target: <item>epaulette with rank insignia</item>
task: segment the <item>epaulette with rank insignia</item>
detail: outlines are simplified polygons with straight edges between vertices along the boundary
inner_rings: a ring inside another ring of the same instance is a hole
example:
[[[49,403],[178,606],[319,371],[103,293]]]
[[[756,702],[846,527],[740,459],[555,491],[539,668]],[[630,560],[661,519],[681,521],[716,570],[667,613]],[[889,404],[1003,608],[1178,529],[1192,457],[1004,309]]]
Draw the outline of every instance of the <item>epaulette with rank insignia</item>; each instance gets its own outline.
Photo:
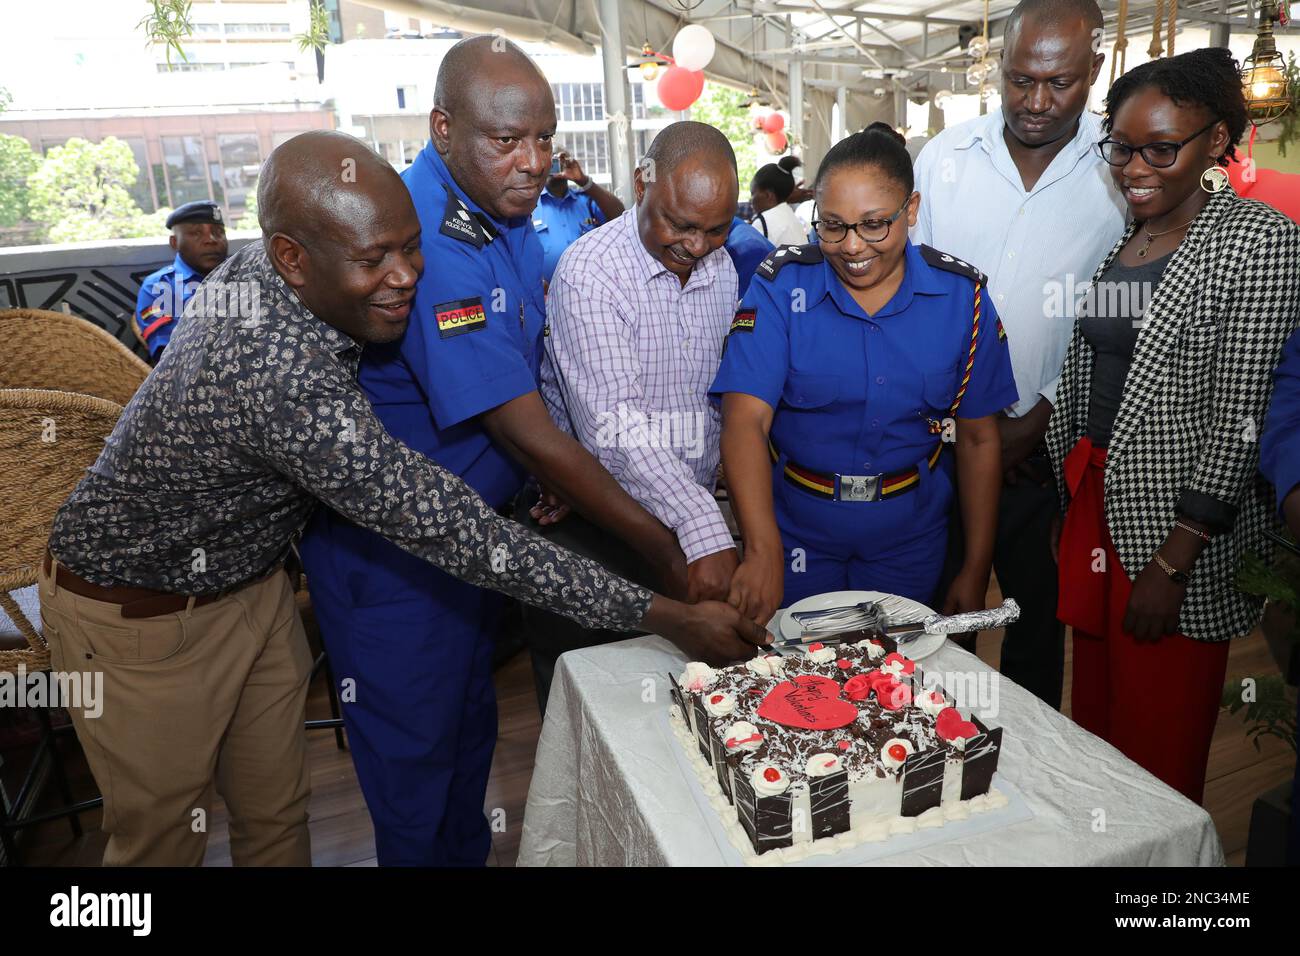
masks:
[[[820,262],[824,259],[819,245],[814,243],[808,243],[803,245],[779,247],[767,256],[758,266],[757,273],[767,279],[773,279],[784,265],[791,262],[798,262],[808,264]]]
[[[975,267],[965,261],[938,250],[928,245],[922,244],[920,250],[923,259],[930,265],[936,268],[965,276],[971,280],[987,286],[988,282],[987,276]]]

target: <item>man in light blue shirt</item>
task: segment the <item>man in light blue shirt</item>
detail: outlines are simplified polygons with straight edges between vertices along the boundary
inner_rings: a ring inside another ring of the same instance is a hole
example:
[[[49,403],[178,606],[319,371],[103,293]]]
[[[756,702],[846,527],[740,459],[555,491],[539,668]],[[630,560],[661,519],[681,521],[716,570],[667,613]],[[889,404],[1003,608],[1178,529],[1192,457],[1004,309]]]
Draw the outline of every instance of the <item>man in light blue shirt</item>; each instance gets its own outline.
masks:
[[[1094,146],[1103,137],[1098,116],[1084,111],[1105,57],[1098,50],[1102,16],[1095,0],[1023,0],[1008,17],[1001,58],[1002,110],[943,131],[924,147],[916,162],[916,186],[923,198],[912,238],[960,257],[987,273],[994,304],[1006,328],[1019,400],[1001,415],[1005,480],[1001,498],[994,566],[1004,596],[1014,597],[1023,607],[1020,621],[1008,628],[1002,649],[1001,672],[1059,709],[1062,689],[1064,629],[1056,620],[1057,572],[1049,548],[1050,527],[1057,505],[1051,467],[1042,444],[1074,323],[1075,305],[1103,257],[1121,236],[1125,226],[1125,206]],[[949,567],[961,564],[960,522],[954,517]]]

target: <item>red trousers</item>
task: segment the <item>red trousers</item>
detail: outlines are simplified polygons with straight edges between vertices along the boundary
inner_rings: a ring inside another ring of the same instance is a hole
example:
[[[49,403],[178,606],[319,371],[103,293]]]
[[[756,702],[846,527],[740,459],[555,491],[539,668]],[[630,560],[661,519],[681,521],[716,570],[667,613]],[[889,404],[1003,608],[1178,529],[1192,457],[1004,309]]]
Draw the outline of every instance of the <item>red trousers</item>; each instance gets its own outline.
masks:
[[[1063,472],[1072,497],[1060,538],[1058,617],[1073,628],[1072,717],[1078,724],[1108,742],[1170,786],[1199,804],[1202,798],[1210,746],[1220,707],[1229,647],[1228,641],[1200,642],[1179,634],[1167,635],[1154,642],[1139,642],[1121,626],[1133,586],[1114,548],[1103,511],[1103,480],[1106,449],[1097,449],[1083,437],[1065,459]]]

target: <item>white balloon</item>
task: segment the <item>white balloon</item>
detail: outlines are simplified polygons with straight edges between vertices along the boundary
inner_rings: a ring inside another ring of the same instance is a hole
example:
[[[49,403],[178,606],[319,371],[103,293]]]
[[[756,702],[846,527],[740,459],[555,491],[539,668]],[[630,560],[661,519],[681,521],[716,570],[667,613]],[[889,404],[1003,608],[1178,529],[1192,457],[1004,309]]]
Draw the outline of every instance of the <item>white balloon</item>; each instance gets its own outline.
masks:
[[[714,37],[706,27],[696,24],[689,24],[679,31],[673,41],[673,56],[678,66],[694,71],[703,70],[714,56],[716,46]]]

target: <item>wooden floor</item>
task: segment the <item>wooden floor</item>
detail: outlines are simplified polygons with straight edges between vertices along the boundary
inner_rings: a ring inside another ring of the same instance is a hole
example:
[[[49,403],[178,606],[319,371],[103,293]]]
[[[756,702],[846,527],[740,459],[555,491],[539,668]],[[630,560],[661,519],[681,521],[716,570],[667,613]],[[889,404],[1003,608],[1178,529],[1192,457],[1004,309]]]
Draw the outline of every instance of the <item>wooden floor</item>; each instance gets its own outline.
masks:
[[[500,720],[499,737],[485,805],[489,818],[497,809],[504,813],[504,830],[493,833],[493,855],[488,865],[514,866],[517,855],[524,809],[540,724],[528,655],[522,651],[509,659],[496,672]],[[1223,712],[1216,727],[1208,769],[1205,805],[1213,817],[1230,866],[1243,864],[1251,807],[1257,795],[1291,778],[1295,756],[1279,740],[1265,738],[1258,753],[1246,738],[1241,719]],[[314,863],[321,866],[375,866],[373,834],[348,753],[336,748],[333,731],[313,731],[310,747],[312,785],[311,826]],[[83,818],[86,834],[75,841],[63,820],[33,829],[25,843],[25,862],[31,865],[97,865],[105,843],[95,813]],[[1229,679],[1278,673],[1259,631],[1232,644],[1228,666]],[[211,865],[230,865],[225,808],[217,799],[206,862]],[[996,667],[1000,656],[1001,631],[982,634],[976,651],[983,660]],[[329,716],[323,680],[316,681],[309,704],[309,717]],[[94,795],[93,782],[83,768],[73,782],[78,800]],[[1069,714],[1070,686],[1070,646],[1067,638],[1064,713]],[[990,607],[1002,600],[994,585],[990,592]],[[77,751],[69,741],[67,752]]]

